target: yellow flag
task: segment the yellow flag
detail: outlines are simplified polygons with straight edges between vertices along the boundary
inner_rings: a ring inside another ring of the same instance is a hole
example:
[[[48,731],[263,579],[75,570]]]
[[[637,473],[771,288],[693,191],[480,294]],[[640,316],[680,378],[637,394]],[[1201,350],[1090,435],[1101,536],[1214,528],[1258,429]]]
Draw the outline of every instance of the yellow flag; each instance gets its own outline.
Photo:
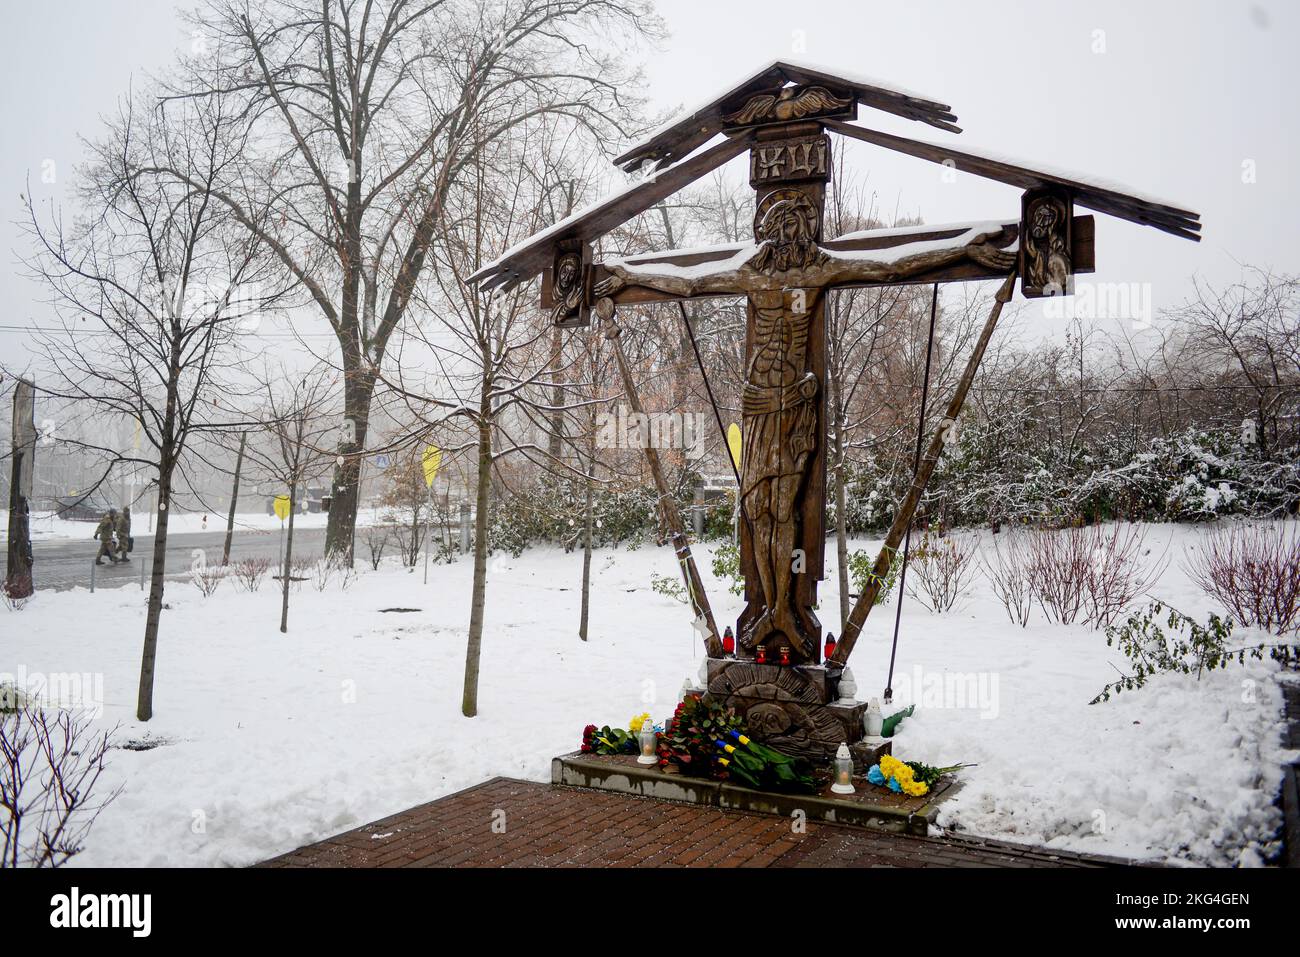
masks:
[[[279,520],[284,521],[289,516],[290,510],[290,497],[287,495],[277,495],[274,499],[273,504],[274,511]]]
[[[739,425],[733,422],[728,426],[727,433],[727,443],[735,466],[738,470],[741,462],[742,440],[742,434]]]
[[[426,486],[431,488],[441,464],[442,453],[440,449],[433,445],[427,445],[424,451],[422,459],[423,470]]]

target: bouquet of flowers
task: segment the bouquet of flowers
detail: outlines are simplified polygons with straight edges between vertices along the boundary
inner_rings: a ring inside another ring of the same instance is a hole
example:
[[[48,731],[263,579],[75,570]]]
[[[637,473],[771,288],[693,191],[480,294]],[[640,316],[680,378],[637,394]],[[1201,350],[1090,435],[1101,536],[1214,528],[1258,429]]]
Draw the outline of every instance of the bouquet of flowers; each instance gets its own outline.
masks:
[[[875,785],[887,787],[896,793],[902,793],[912,796],[922,796],[928,793],[932,786],[944,775],[972,765],[962,764],[940,768],[927,765],[921,762],[904,762],[890,755],[883,755],[878,763],[870,768],[867,775],[868,782]]]
[[[734,730],[743,730],[743,720],[732,710],[696,694],[690,694],[680,703],[659,740],[660,767],[673,769],[685,774],[704,776],[725,771],[713,762],[715,751],[714,740],[725,736]]]
[[[808,762],[751,740],[746,734],[743,720],[735,711],[699,694],[690,694],[682,701],[665,727],[655,726],[660,768],[688,775],[733,779],[741,784],[758,789],[812,793],[817,789]],[[581,749],[583,753],[603,755],[637,754],[640,750],[638,735],[650,717],[648,713],[632,717],[627,730],[589,724],[583,730]]]
[[[611,728],[607,725],[600,728],[591,723],[584,728],[580,752],[605,755],[624,754],[636,754],[639,750],[638,736],[645,722],[651,720],[648,712],[631,718],[628,730]]]
[[[714,745],[721,752],[716,761],[740,782],[754,789],[811,793],[818,789],[811,775],[811,767],[805,759],[793,757],[751,739],[736,729],[732,729],[724,739],[715,739]]]

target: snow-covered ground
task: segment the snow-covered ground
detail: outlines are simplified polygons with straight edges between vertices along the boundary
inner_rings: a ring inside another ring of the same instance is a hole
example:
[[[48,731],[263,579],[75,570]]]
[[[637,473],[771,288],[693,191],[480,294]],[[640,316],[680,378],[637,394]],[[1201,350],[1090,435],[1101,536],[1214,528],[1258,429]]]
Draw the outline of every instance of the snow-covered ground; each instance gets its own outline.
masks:
[[[143,596],[134,589],[40,593],[22,612],[0,611],[0,668],[29,683],[57,672],[102,675],[103,728],[119,724],[116,741],[158,739],[153,750],[113,750],[104,785],[125,788],[92,830],[79,865],[244,865],[499,775],[547,780],[551,756],[574,749],[587,722],[621,724],[645,709],[660,721],[671,713],[684,677],[695,674],[702,654],[683,607],[650,590],[650,574],[676,575],[670,550],[648,546],[596,553],[590,642],[576,638],[581,555],[543,548],[491,560],[478,718],[460,715],[471,565],[468,560],[413,573],[391,566],[364,572],[346,591],[303,584],[292,597],[289,634],[279,634],[278,592],[240,593],[227,582],[207,600],[189,584],[169,584],[158,656],[154,719],[145,725],[133,721],[144,614]],[[944,804],[940,824],[968,832],[1071,849],[1219,865],[1258,863],[1280,821],[1271,803],[1280,779],[1281,678],[1270,662],[1193,677],[1159,676],[1142,689],[1091,707],[1087,703],[1123,663],[1097,630],[1049,625],[1037,614],[1027,629],[1012,626],[980,577],[962,611],[933,616],[909,598],[904,605],[895,687],[922,705],[895,737],[895,754],[936,764],[971,762],[959,794]],[[1200,618],[1212,606],[1185,580],[1178,559],[1197,540],[1195,529],[1158,525],[1147,530],[1153,560],[1167,548],[1173,560],[1153,592]],[[861,697],[879,694],[887,667],[893,603],[874,612],[852,659]],[[710,578],[710,595],[720,622],[735,619],[740,602]],[[974,691],[963,701],[936,693],[942,675]],[[833,572],[823,588],[823,619],[830,622],[838,605]]]

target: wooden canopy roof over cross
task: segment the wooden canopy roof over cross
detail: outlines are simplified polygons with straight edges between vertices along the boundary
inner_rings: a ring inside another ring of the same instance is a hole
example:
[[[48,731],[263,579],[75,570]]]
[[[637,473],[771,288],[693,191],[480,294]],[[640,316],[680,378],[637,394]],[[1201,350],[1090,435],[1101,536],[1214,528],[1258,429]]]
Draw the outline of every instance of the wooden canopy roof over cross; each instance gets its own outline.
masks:
[[[558,246],[590,243],[750,149],[764,127],[806,118],[825,130],[1026,190],[1055,188],[1066,191],[1077,205],[1199,242],[1201,225],[1197,212],[1079,174],[1050,171],[974,149],[957,149],[943,142],[915,139],[854,124],[859,106],[890,113],[954,133],[961,133],[950,106],[937,101],[861,79],[839,76],[796,62],[776,61],[753,73],[704,104],[670,122],[624,152],[613,161],[626,171],[654,170],[643,179],[531,236],[470,277],[483,289],[508,288],[530,280],[552,265]],[[791,93],[821,90],[801,104]]]

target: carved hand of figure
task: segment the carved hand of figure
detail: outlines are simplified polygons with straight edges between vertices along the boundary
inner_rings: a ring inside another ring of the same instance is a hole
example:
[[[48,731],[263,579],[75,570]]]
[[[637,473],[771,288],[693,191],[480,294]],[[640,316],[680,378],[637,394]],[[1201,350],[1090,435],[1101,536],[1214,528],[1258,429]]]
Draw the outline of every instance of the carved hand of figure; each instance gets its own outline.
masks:
[[[803,379],[799,382],[798,387],[801,396],[805,399],[811,400],[816,396],[818,385],[816,377],[813,373],[809,372],[804,375]]]
[[[611,274],[595,284],[592,291],[594,299],[599,299],[613,296],[628,286],[626,281],[618,275]]]
[[[985,234],[976,238],[968,247],[968,253],[975,262],[992,270],[1007,271],[1014,265],[1017,259],[1017,254],[1003,249],[999,249],[991,245],[987,241],[992,234]]]

